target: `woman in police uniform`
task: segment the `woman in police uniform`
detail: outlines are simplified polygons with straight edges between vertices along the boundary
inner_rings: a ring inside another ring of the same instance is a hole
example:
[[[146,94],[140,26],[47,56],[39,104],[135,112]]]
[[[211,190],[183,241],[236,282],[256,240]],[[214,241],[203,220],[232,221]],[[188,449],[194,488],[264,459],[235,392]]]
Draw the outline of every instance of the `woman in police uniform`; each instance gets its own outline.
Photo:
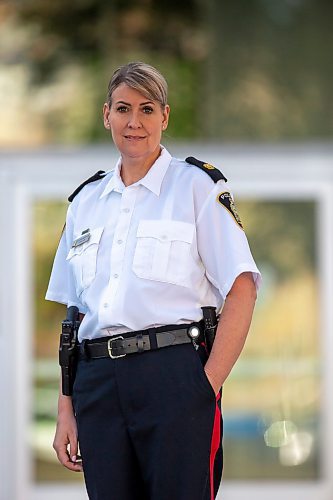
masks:
[[[250,324],[260,275],[254,262],[225,178],[218,170],[193,158],[177,160],[160,144],[162,132],[167,128],[170,110],[167,100],[167,84],[157,69],[138,61],[121,67],[112,76],[103,110],[104,124],[120,153],[119,160],[113,169],[96,175],[73,193],[67,215],[66,227],[57,250],[46,299],[78,307],[82,321],[79,329],[80,355],[72,398],[60,392],[58,419],[54,445],[59,461],[71,471],[83,471],[89,498],[94,500],[211,500],[216,496],[222,472],[221,429],[221,388],[243,347]],[[214,306],[222,310],[213,347],[209,357],[201,335],[195,343],[188,334],[193,326],[202,331],[202,306]],[[79,442],[82,464],[77,457]]]

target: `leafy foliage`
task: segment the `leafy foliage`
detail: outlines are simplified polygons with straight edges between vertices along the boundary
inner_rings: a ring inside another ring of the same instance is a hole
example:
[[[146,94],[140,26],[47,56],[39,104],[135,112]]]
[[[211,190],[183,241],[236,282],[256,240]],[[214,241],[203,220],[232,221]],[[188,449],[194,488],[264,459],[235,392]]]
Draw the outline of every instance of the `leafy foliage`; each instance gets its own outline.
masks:
[[[104,141],[105,137],[98,112],[103,102],[109,76],[116,67],[130,60],[145,60],[160,68],[169,81],[172,109],[170,135],[171,139],[200,138],[248,141],[267,141],[325,139],[332,137],[333,129],[332,101],[330,97],[333,79],[330,48],[333,44],[333,32],[329,23],[333,13],[333,3],[326,0],[239,0],[232,2],[193,0],[176,1],[140,0],[76,0],[69,2],[62,0],[27,0],[14,3],[7,1],[0,11],[0,27],[10,26],[2,34],[6,49],[3,53],[6,64],[0,71],[0,82],[16,64],[25,69],[24,77],[14,83],[25,87],[14,91],[23,93],[19,107],[28,100],[31,108],[26,111],[30,134],[40,126],[34,137],[16,133],[11,140],[32,143],[58,142],[65,143]],[[14,105],[5,99],[3,108],[9,111]],[[77,119],[76,107],[80,105],[84,108],[79,113],[82,119]]]

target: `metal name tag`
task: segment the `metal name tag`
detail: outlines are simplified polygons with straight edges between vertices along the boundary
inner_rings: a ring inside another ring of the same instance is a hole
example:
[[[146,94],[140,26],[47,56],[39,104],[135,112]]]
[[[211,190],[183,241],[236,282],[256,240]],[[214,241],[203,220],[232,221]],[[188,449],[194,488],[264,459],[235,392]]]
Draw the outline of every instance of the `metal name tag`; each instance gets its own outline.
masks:
[[[74,241],[72,245],[72,248],[76,248],[76,247],[81,245],[89,241],[91,237],[90,229],[87,229],[81,232],[83,233],[75,240]]]

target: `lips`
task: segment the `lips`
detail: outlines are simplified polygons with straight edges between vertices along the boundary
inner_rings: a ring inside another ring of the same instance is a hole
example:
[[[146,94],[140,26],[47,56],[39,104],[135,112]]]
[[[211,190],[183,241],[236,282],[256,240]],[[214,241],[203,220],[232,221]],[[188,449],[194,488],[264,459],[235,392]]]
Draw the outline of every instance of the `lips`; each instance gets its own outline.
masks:
[[[125,135],[124,137],[129,140],[135,141],[139,141],[145,139],[145,136],[137,136],[129,135]]]

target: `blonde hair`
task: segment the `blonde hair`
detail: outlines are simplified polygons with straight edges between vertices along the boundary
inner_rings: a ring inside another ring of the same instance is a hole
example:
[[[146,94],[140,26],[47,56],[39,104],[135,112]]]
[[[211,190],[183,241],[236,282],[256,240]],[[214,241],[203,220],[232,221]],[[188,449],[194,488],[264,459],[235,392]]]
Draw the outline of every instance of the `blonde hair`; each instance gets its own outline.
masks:
[[[117,87],[123,83],[139,92],[147,98],[156,101],[160,103],[163,110],[167,103],[167,95],[168,89],[166,80],[163,76],[157,69],[150,65],[142,62],[131,62],[120,67],[114,72],[108,85],[107,100],[108,105],[111,106],[112,102],[112,94]]]

